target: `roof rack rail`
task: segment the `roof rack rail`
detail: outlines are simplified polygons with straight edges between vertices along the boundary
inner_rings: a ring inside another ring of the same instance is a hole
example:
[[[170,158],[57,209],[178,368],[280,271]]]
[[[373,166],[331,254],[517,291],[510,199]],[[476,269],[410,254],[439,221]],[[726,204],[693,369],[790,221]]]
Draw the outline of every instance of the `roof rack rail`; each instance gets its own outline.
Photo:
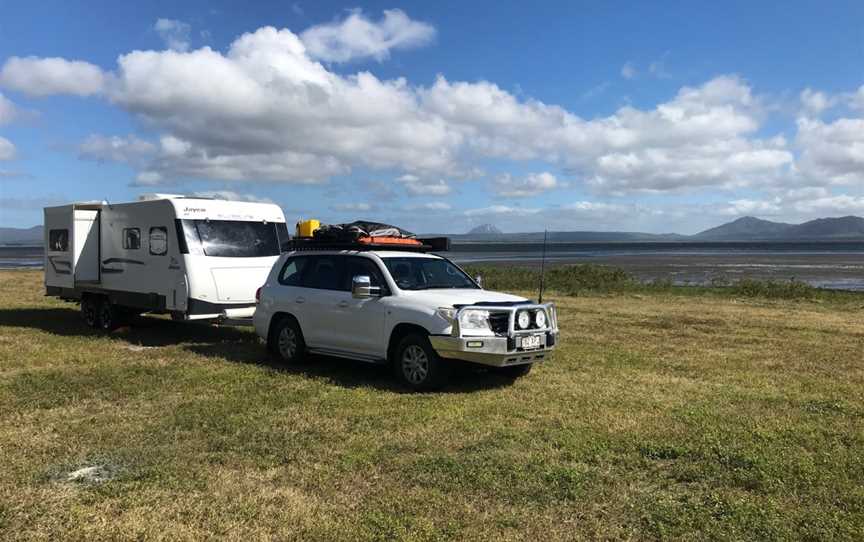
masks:
[[[325,241],[313,238],[299,238],[295,237],[288,242],[288,249],[296,251],[352,250],[357,251],[388,251],[419,252],[423,253],[432,251],[445,252],[450,250],[450,239],[446,237],[430,238],[422,238],[417,240],[422,244],[403,244],[339,241]]]

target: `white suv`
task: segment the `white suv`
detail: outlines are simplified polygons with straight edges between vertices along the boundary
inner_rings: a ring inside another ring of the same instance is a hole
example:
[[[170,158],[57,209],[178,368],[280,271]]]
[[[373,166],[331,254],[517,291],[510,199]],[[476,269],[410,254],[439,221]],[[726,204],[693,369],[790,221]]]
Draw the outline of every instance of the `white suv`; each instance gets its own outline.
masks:
[[[391,363],[398,378],[413,390],[435,389],[445,383],[450,365],[446,360],[461,360],[489,366],[513,379],[529,373],[532,364],[548,357],[558,338],[557,320],[553,303],[535,304],[521,297],[485,290],[462,270],[446,258],[425,253],[384,250],[314,250],[285,253],[275,264],[259,294],[259,303],[253,319],[256,331],[266,342],[270,350],[285,363],[301,362],[309,352],[356,359],[374,363]]]

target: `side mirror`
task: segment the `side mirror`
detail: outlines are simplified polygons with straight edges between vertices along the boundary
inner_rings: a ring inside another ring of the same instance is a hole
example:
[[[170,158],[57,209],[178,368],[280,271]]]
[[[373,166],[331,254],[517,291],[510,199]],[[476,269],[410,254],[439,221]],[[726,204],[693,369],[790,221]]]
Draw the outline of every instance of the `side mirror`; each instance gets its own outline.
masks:
[[[483,280],[482,276],[478,274],[479,275],[476,275],[474,279],[477,284],[482,288],[483,286]]]
[[[358,275],[353,277],[352,282],[352,297],[359,299],[378,297],[381,297],[381,288],[376,286],[372,286],[370,277],[367,275]]]

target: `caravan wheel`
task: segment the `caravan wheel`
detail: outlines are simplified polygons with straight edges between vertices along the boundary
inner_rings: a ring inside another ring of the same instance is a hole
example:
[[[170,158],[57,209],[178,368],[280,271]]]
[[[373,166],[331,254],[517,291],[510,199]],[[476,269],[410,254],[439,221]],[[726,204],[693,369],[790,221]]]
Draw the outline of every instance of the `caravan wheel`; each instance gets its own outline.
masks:
[[[100,304],[98,298],[88,295],[83,298],[81,302],[81,308],[82,318],[87,326],[94,329],[98,327],[99,321],[99,306]]]
[[[118,308],[113,305],[108,299],[104,299],[100,305],[98,313],[99,315],[99,326],[104,331],[112,331],[118,326],[119,314]]]

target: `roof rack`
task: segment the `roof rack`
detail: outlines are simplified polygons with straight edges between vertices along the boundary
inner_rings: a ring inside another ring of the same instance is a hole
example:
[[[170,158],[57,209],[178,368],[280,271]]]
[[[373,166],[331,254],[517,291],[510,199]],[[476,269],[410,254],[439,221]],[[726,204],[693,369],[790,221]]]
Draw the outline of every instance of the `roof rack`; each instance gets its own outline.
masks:
[[[390,251],[413,252],[445,252],[450,250],[450,239],[446,237],[416,239],[422,243],[418,245],[408,244],[376,243],[372,242],[326,241],[313,238],[301,238],[295,237],[288,242],[288,249],[296,251],[352,250],[357,251]]]

